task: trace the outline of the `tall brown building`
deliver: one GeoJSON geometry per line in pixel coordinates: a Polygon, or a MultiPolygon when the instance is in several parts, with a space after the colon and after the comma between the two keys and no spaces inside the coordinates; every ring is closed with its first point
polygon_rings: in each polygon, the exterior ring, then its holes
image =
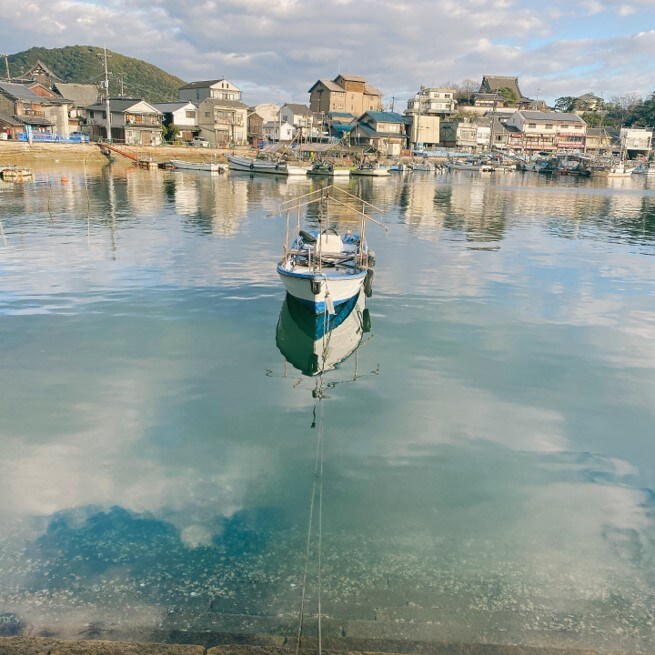
{"type": "Polygon", "coordinates": [[[366,82],[363,77],[355,75],[340,74],[333,80],[319,80],[309,89],[310,97],[310,111],[317,113],[344,112],[359,116],[368,111],[382,111],[382,95],[380,91],[366,82]]]}

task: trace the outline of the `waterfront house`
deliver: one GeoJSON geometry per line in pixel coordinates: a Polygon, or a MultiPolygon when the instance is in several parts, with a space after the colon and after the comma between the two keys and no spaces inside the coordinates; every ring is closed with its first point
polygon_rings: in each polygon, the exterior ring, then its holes
{"type": "Polygon", "coordinates": [[[407,119],[410,147],[426,149],[434,149],[440,144],[440,119],[451,114],[455,111],[456,103],[455,99],[456,91],[450,88],[432,87],[421,86],[418,94],[407,101],[407,107],[404,113],[407,119]]]}
{"type": "Polygon", "coordinates": [[[162,113],[162,123],[169,129],[177,130],[175,140],[190,143],[199,132],[198,117],[198,108],[193,102],[187,101],[177,101],[179,102],[161,103],[153,103],[152,106],[162,113]]]}
{"type": "Polygon", "coordinates": [[[216,98],[206,98],[200,104],[198,110],[198,121],[202,137],[206,138],[213,146],[225,148],[234,145],[242,145],[247,143],[248,118],[248,107],[239,100],[216,98]]]}
{"type": "Polygon", "coordinates": [[[97,103],[99,95],[97,86],[90,84],[81,84],[57,82],[53,87],[53,91],[60,97],[68,101],[68,116],[69,132],[85,132],[87,123],[87,107],[97,103]]]}
{"type": "Polygon", "coordinates": [[[23,123],[12,115],[0,113],[0,140],[7,140],[9,139],[14,140],[18,139],[18,133],[23,131],[23,123]]]}
{"type": "Polygon", "coordinates": [[[295,132],[295,136],[300,140],[306,140],[311,138],[314,119],[314,113],[305,104],[285,103],[280,110],[281,121],[293,125],[295,132]]]}
{"type": "Polygon", "coordinates": [[[612,146],[612,139],[606,128],[600,127],[592,128],[587,126],[585,146],[585,153],[590,155],[601,156],[607,156],[611,154],[612,146]]]}
{"type": "Polygon", "coordinates": [[[640,156],[647,157],[651,149],[653,132],[652,128],[621,127],[620,131],[620,144],[621,148],[625,154],[626,158],[632,159],[640,156]]]}
{"type": "MultiPolygon", "coordinates": [[[[111,133],[110,137],[112,140],[132,145],[162,145],[162,126],[163,116],[161,112],[152,105],[140,99],[122,97],[109,99],[111,133]]],[[[107,138],[107,110],[105,101],[87,107],[88,116],[87,121],[94,139],[107,138]]]]}
{"type": "Polygon", "coordinates": [[[518,110],[507,121],[507,125],[516,128],[520,143],[520,150],[527,152],[550,151],[575,152],[583,152],[585,147],[586,129],[586,123],[581,117],[573,113],[545,112],[518,110]]]}
{"type": "Polygon", "coordinates": [[[258,113],[251,108],[248,113],[247,120],[247,140],[250,145],[257,146],[263,139],[263,128],[264,120],[258,113]]]}
{"type": "Polygon", "coordinates": [[[467,152],[472,152],[476,151],[478,142],[478,133],[477,124],[461,120],[448,120],[441,122],[440,129],[440,142],[445,147],[467,152]]]}
{"type": "Polygon", "coordinates": [[[257,113],[261,117],[263,122],[270,122],[278,120],[279,116],[280,106],[275,104],[269,103],[262,103],[249,108],[249,111],[257,113]]]}
{"type": "Polygon", "coordinates": [[[17,136],[26,140],[43,138],[47,140],[54,140],[56,135],[69,136],[68,102],[37,83],[29,85],[2,81],[0,85],[0,113],[12,117],[21,123],[23,129],[17,131],[17,136]]]}
{"type": "Polygon", "coordinates": [[[192,102],[197,106],[206,99],[212,99],[234,101],[241,101],[241,91],[237,86],[223,78],[221,79],[192,82],[178,89],[178,100],[192,102]]]}
{"type": "Polygon", "coordinates": [[[280,120],[264,122],[263,125],[263,136],[265,140],[271,141],[288,143],[293,140],[295,133],[295,129],[292,124],[285,121],[280,124],[280,120]]]}
{"type": "Polygon", "coordinates": [[[326,114],[330,112],[348,112],[358,116],[367,111],[382,111],[382,95],[380,91],[366,82],[365,78],[356,75],[340,74],[333,80],[318,80],[309,90],[311,112],[326,114]]]}
{"type": "Polygon", "coordinates": [[[400,155],[402,150],[406,148],[407,142],[406,129],[407,121],[402,115],[394,112],[368,111],[359,117],[350,130],[350,144],[368,146],[387,157],[395,157],[400,155]]]}

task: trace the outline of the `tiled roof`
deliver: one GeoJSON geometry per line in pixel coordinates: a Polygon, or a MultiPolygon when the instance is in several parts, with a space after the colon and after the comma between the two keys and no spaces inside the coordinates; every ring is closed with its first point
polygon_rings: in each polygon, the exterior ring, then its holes
{"type": "MultiPolygon", "coordinates": [[[[110,112],[123,113],[129,110],[136,105],[145,101],[140,99],[128,98],[110,98],[110,112]]],[[[90,106],[89,109],[102,111],[106,109],[106,104],[102,102],[90,106]]],[[[155,111],[160,111],[150,105],[155,111]]]]}
{"type": "Polygon", "coordinates": [[[375,121],[378,122],[401,123],[406,124],[406,118],[400,114],[395,112],[385,112],[369,111],[364,114],[370,117],[375,121]]]}
{"type": "Polygon", "coordinates": [[[95,85],[85,84],[61,83],[57,83],[54,88],[63,98],[69,100],[78,106],[85,107],[95,103],[98,99],[98,90],[95,85]]]}
{"type": "Polygon", "coordinates": [[[28,101],[42,103],[48,99],[40,96],[35,93],[23,84],[19,84],[8,82],[0,82],[0,91],[4,91],[8,95],[13,98],[28,101]]]}
{"type": "Polygon", "coordinates": [[[160,103],[152,103],[153,108],[154,107],[163,113],[171,113],[187,106],[192,105],[195,109],[196,107],[192,102],[188,101],[176,101],[178,102],[160,103]]]}
{"type": "Polygon", "coordinates": [[[219,79],[202,81],[198,81],[186,84],[186,85],[179,89],[185,89],[206,88],[225,80],[223,77],[219,79]]]}
{"type": "Polygon", "coordinates": [[[536,121],[550,121],[565,122],[569,123],[573,122],[585,124],[585,121],[580,116],[574,113],[527,111],[523,110],[519,112],[525,119],[536,121]]]}
{"type": "Polygon", "coordinates": [[[324,85],[328,90],[338,92],[345,92],[344,88],[334,82],[330,80],[319,79],[309,90],[308,92],[311,93],[315,87],[319,84],[324,85]]]}
{"type": "Polygon", "coordinates": [[[338,79],[338,77],[340,77],[345,80],[350,81],[362,82],[366,82],[365,78],[361,76],[349,74],[345,74],[341,73],[334,79],[338,79]]]}
{"type": "Polygon", "coordinates": [[[23,123],[14,116],[11,116],[0,112],[0,121],[8,125],[16,127],[21,126],[23,123]]]}
{"type": "Polygon", "coordinates": [[[227,100],[215,98],[207,98],[200,104],[209,103],[215,106],[222,106],[234,108],[239,108],[248,109],[248,106],[244,103],[238,100],[227,100]]]}
{"type": "Polygon", "coordinates": [[[312,116],[313,112],[305,105],[301,104],[288,103],[287,102],[285,106],[289,108],[294,114],[308,116],[312,116]]]}

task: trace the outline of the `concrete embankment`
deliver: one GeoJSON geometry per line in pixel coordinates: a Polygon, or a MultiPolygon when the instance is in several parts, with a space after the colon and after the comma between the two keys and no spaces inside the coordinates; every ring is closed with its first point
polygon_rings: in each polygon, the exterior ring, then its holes
{"type": "MultiPolygon", "coordinates": [[[[26,142],[0,141],[0,166],[22,165],[37,168],[41,165],[61,164],[70,162],[78,163],[102,163],[108,161],[97,144],[78,144],[46,143],[30,144],[26,142]]],[[[221,161],[226,161],[225,157],[228,151],[220,149],[172,146],[127,146],[121,145],[116,147],[123,152],[133,155],[138,159],[164,163],[174,159],[182,159],[195,162],[212,160],[221,161]]],[[[118,163],[132,164],[132,160],[119,154],[114,154],[118,163]]],[[[240,154],[248,152],[245,147],[240,154]]]]}

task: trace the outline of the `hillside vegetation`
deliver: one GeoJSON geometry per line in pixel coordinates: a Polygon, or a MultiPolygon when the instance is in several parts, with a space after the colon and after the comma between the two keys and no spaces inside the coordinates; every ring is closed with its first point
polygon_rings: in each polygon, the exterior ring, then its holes
{"type": "MultiPolygon", "coordinates": [[[[8,57],[11,77],[18,77],[36,64],[38,59],[66,83],[99,84],[104,78],[104,70],[103,49],[91,46],[69,46],[50,49],[35,47],[8,57]]],[[[138,59],[128,57],[108,51],[108,69],[111,73],[109,87],[111,97],[123,96],[142,98],[150,102],[162,102],[178,100],[178,90],[185,82],[153,65],[138,59]]]]}

